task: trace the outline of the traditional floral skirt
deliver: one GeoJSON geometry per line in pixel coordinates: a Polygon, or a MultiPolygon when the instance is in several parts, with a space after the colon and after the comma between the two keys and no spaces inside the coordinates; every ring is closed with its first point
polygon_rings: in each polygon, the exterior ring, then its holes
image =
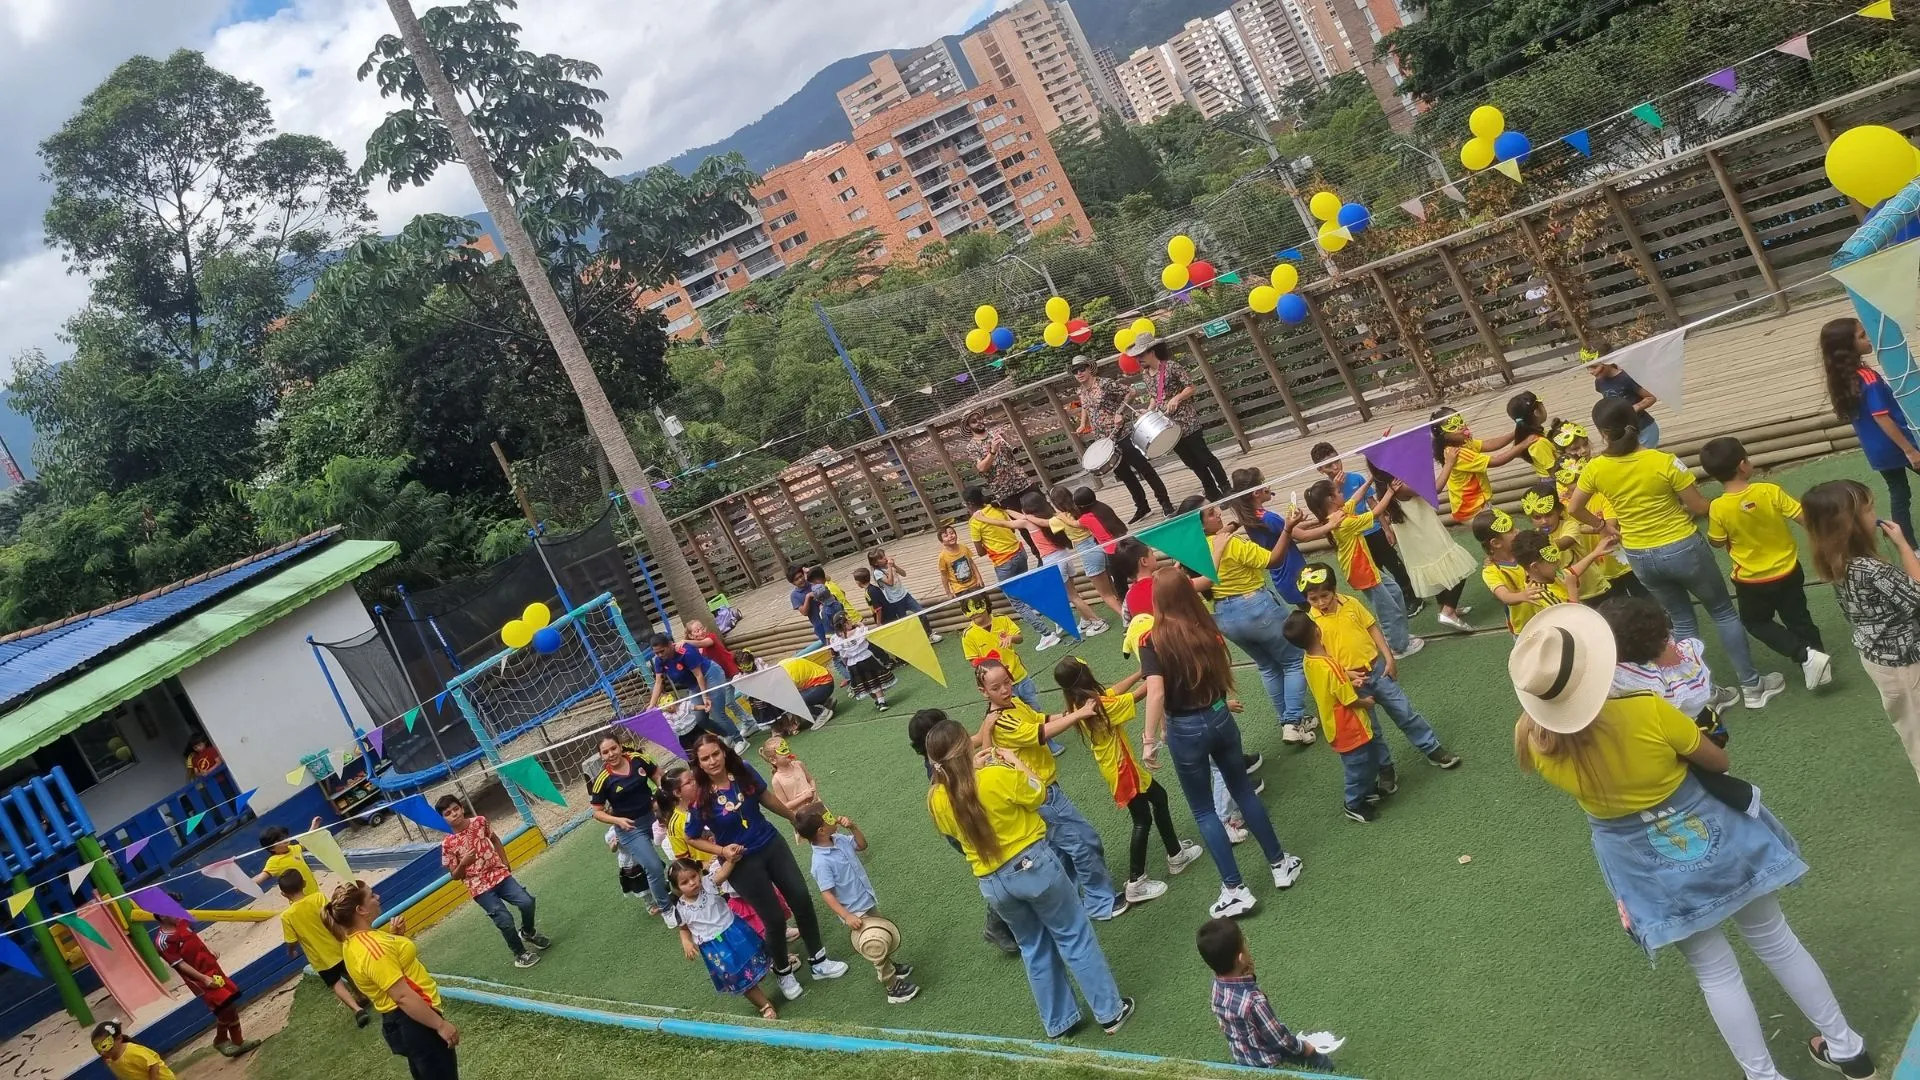
{"type": "Polygon", "coordinates": [[[761,939],[744,921],[736,918],[719,936],[698,946],[716,990],[728,994],[743,994],[764,979],[770,970],[770,962],[761,939]]]}

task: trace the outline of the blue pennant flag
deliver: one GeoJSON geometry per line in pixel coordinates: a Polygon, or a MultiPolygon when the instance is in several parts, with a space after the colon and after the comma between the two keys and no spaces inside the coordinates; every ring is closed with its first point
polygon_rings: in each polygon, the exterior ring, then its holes
{"type": "Polygon", "coordinates": [[[26,953],[10,936],[0,935],[0,964],[39,978],[44,977],[26,953]]]}
{"type": "Polygon", "coordinates": [[[1002,582],[1001,587],[1008,599],[1022,602],[1057,624],[1066,632],[1078,640],[1082,636],[1068,595],[1066,581],[1060,564],[1041,567],[1002,582]]]}
{"type": "Polygon", "coordinates": [[[1589,132],[1585,129],[1581,129],[1564,137],[1564,141],[1571,146],[1584,157],[1591,157],[1591,145],[1589,132]]]}
{"type": "Polygon", "coordinates": [[[257,788],[244,791],[232,804],[231,814],[236,817],[247,811],[251,798],[257,793],[257,788]]]}
{"type": "Polygon", "coordinates": [[[1275,253],[1274,258],[1277,260],[1284,260],[1301,261],[1303,257],[1299,248],[1288,248],[1275,253]]]}
{"type": "Polygon", "coordinates": [[[424,794],[415,794],[393,803],[391,807],[394,811],[423,828],[449,833],[455,831],[444,817],[429,804],[424,794]]]}

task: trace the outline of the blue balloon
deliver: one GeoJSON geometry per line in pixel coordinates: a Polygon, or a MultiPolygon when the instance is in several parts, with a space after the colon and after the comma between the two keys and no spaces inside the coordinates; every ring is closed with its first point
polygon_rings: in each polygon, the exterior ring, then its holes
{"type": "Polygon", "coordinates": [[[991,342],[995,348],[1005,352],[1015,344],[1015,333],[1010,327],[1000,326],[994,329],[990,335],[991,342]]]}
{"type": "Polygon", "coordinates": [[[1521,132],[1510,130],[1504,132],[1496,138],[1494,145],[1496,162],[1517,159],[1524,163],[1531,150],[1530,140],[1521,132]]]}
{"type": "Polygon", "coordinates": [[[546,654],[554,653],[562,647],[563,639],[559,631],[550,625],[536,631],[532,639],[532,644],[539,653],[546,654]]]}
{"type": "Polygon", "coordinates": [[[1309,316],[1308,306],[1304,298],[1297,293],[1289,292],[1280,296],[1276,309],[1277,316],[1285,324],[1298,324],[1307,320],[1309,316]]]}
{"type": "Polygon", "coordinates": [[[1348,229],[1353,235],[1362,232],[1370,223],[1370,213],[1364,205],[1357,203],[1347,203],[1341,206],[1336,218],[1337,224],[1348,229]]]}

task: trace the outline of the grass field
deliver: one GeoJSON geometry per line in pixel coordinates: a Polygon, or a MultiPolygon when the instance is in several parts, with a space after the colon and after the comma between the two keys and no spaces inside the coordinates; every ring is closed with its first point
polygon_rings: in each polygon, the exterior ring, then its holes
{"type": "MultiPolygon", "coordinates": [[[[1306,861],[1299,885],[1283,895],[1270,888],[1255,844],[1235,849],[1262,906],[1243,921],[1265,990],[1296,1030],[1333,1029],[1351,1040],[1336,1059],[1341,1072],[1384,1080],[1419,1077],[1706,1078],[1738,1076],[1683,960],[1669,949],[1653,967],[1624,934],[1596,870],[1581,813],[1568,799],[1515,768],[1509,746],[1516,705],[1505,674],[1506,634],[1439,640],[1400,667],[1411,697],[1466,764],[1454,773],[1430,769],[1395,730],[1390,733],[1403,784],[1375,824],[1353,824],[1339,815],[1340,763],[1326,747],[1285,748],[1256,672],[1240,671],[1246,743],[1267,755],[1265,799],[1285,845],[1306,861]]],[[[1731,712],[1734,769],[1762,787],[1767,803],[1798,837],[1813,873],[1783,896],[1787,912],[1889,1073],[1913,1019],[1919,974],[1920,806],[1913,773],[1855,656],[1827,587],[1812,588],[1813,608],[1837,660],[1835,684],[1814,696],[1789,663],[1754,646],[1763,670],[1787,670],[1791,689],[1762,713],[1731,712]]],[[[903,734],[913,709],[940,706],[972,725],[982,710],[956,640],[938,646],[951,686],[903,671],[890,713],[853,703],[826,730],[793,740],[833,809],[863,824],[873,845],[866,859],[885,913],[899,923],[923,995],[891,1008],[831,917],[823,928],[830,951],[854,969],[782,1008],[783,1020],[805,1025],[868,1025],[1039,1038],[1042,1032],[1018,962],[981,942],[982,902],[964,864],[932,831],[924,809],[925,777],[903,734]]],[[[556,941],[537,968],[515,971],[492,926],[470,905],[427,935],[422,951],[433,969],[537,990],[746,1017],[745,1002],[715,995],[701,966],[684,961],[671,933],[616,891],[614,860],[591,825],[568,836],[519,876],[539,896],[541,925],[556,941]]],[[[1116,1038],[1089,1024],[1076,1045],[1218,1061],[1226,1050],[1207,1007],[1208,973],[1191,944],[1219,882],[1203,858],[1160,899],[1099,928],[1122,991],[1137,998],[1141,1011],[1116,1038]]],[[[506,1076],[517,1064],[545,1065],[591,1055],[601,1035],[487,1011],[462,1054],[497,1063],[477,1075],[506,1076]]],[[[1069,734],[1061,782],[1106,838],[1109,868],[1124,877],[1127,815],[1113,804],[1082,746],[1069,734]]],[[[1792,1076],[1813,1074],[1800,1046],[1812,1031],[1750,955],[1747,974],[1779,1057],[1792,1076]]],[[[262,1075],[294,1077],[297,1047],[322,1047],[341,1018],[306,987],[294,1030],[262,1053],[262,1075]]],[[[1856,453],[1788,470],[1780,479],[1792,492],[1840,475],[1872,479],[1856,453]]],[[[1110,681],[1127,672],[1115,632],[1077,649],[1110,681]]],[[[1477,625],[1498,626],[1497,608],[1476,582],[1469,593],[1477,625]]],[[[1041,655],[1023,650],[1044,689],[1065,647],[1041,655]]],[[[727,1051],[686,1043],[676,1052],[698,1060],[727,1051]]],[[[1175,787],[1175,818],[1197,839],[1175,787]]],[[[943,1075],[918,1062],[896,1075],[943,1075]]],[[[1430,612],[1415,630],[1436,632],[1430,612]]]]}

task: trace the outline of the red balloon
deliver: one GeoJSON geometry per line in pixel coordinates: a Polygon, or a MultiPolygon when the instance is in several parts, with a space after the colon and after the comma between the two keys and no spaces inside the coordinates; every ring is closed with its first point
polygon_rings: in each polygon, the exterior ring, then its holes
{"type": "Polygon", "coordinates": [[[1139,374],[1142,369],[1138,358],[1122,354],[1118,357],[1118,366],[1123,373],[1130,375],[1139,374]]]}
{"type": "Polygon", "coordinates": [[[1086,321],[1081,319],[1072,319],[1067,323],[1068,337],[1071,342],[1078,344],[1083,344],[1091,340],[1093,333],[1092,329],[1086,321]]]}
{"type": "Polygon", "coordinates": [[[1198,260],[1188,265],[1189,279],[1189,287],[1206,288],[1216,280],[1217,274],[1215,269],[1208,261],[1198,260]]]}
{"type": "Polygon", "coordinates": [[[1000,350],[995,346],[990,344],[984,351],[983,355],[996,355],[1000,350]]]}

